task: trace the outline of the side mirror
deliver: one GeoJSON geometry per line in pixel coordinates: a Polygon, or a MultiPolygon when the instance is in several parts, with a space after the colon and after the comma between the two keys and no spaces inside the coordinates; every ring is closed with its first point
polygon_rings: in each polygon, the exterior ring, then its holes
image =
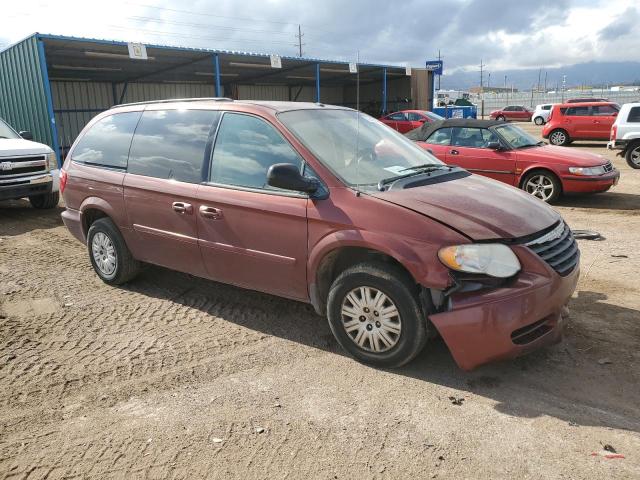
{"type": "Polygon", "coordinates": [[[500,150],[502,149],[502,145],[498,142],[493,141],[487,143],[487,148],[490,149],[496,150],[500,150]]]}
{"type": "Polygon", "coordinates": [[[31,132],[29,131],[20,131],[19,134],[23,139],[28,140],[33,140],[33,136],[31,132]]]}
{"type": "Polygon", "coordinates": [[[317,191],[319,187],[318,182],[314,179],[302,176],[298,167],[292,164],[284,163],[272,165],[269,169],[267,175],[267,181],[268,185],[282,189],[303,192],[311,194],[317,191]]]}

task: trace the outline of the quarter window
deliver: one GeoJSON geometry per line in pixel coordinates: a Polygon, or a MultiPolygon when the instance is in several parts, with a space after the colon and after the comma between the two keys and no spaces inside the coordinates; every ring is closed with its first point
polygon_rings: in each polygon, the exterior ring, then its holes
{"type": "Polygon", "coordinates": [[[72,160],[81,163],[123,169],[127,168],[127,161],[133,135],[140,116],[142,112],[127,112],[111,115],[103,118],[96,122],[81,138],[72,153],[72,160]]]}
{"type": "Polygon", "coordinates": [[[640,123],[640,107],[632,107],[629,112],[629,113],[627,121],[633,123],[640,123]]]}
{"type": "Polygon", "coordinates": [[[135,133],[131,148],[128,172],[134,174],[164,179],[172,179],[189,183],[200,183],[203,179],[202,171],[205,160],[205,153],[212,126],[219,117],[219,112],[210,110],[150,110],[144,112],[135,133]]]}
{"type": "Polygon", "coordinates": [[[426,140],[427,143],[435,144],[440,145],[450,145],[451,137],[451,128],[444,128],[437,130],[430,135],[426,140]]]}
{"type": "Polygon", "coordinates": [[[302,168],[302,159],[297,153],[275,128],[259,118],[248,115],[226,112],[223,117],[218,133],[212,158],[212,165],[210,181],[222,184],[252,188],[278,190],[267,184],[267,170],[273,165],[279,163],[290,163],[302,168]]]}
{"type": "Polygon", "coordinates": [[[551,109],[552,105],[543,105],[542,108],[542,110],[547,110],[547,111],[551,109]]]}

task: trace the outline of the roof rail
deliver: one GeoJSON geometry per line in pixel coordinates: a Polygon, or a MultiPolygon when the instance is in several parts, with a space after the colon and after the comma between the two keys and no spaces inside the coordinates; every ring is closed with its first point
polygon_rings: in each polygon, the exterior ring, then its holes
{"type": "Polygon", "coordinates": [[[233,99],[225,97],[203,97],[201,98],[191,98],[173,99],[157,100],[137,102],[121,104],[114,105],[109,108],[114,108],[118,107],[140,105],[146,105],[168,103],[188,102],[205,101],[231,101],[232,103],[233,99]]]}

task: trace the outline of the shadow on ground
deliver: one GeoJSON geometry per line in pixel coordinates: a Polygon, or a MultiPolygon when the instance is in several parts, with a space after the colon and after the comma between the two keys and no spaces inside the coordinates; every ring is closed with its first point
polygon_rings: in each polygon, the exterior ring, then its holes
{"type": "Polygon", "coordinates": [[[40,210],[33,208],[27,200],[11,200],[7,201],[0,201],[0,236],[14,236],[23,234],[33,230],[54,228],[62,225],[61,213],[65,209],[60,206],[56,208],[48,210],[40,210]]]}
{"type": "MultiPolygon", "coordinates": [[[[450,388],[472,401],[475,394],[494,400],[496,410],[509,415],[528,418],[551,416],[568,422],[572,425],[592,425],[640,431],[640,407],[636,401],[640,396],[639,382],[622,362],[600,365],[594,355],[610,355],[613,359],[621,347],[607,340],[584,334],[583,325],[594,315],[612,318],[640,318],[640,312],[602,302],[606,297],[596,292],[581,292],[573,303],[572,320],[566,340],[562,343],[514,360],[484,366],[473,372],[464,372],[458,368],[441,338],[430,341],[424,351],[409,365],[390,372],[450,388]]],[[[145,295],[171,301],[203,311],[211,315],[247,328],[340,355],[344,354],[333,338],[325,319],[320,317],[306,304],[197,278],[156,267],[149,267],[138,279],[124,288],[145,295]],[[225,299],[220,304],[216,299],[225,299]]],[[[640,339],[640,319],[632,327],[636,330],[628,334],[640,339]]]]}
{"type": "Polygon", "coordinates": [[[640,212],[640,194],[635,194],[612,192],[583,195],[568,195],[560,198],[555,204],[555,206],[595,209],[608,210],[623,210],[636,211],[640,212]]]}

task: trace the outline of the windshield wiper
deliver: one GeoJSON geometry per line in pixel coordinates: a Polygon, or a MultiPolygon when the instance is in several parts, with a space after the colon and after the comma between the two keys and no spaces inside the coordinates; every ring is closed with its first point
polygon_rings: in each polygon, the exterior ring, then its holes
{"type": "Polygon", "coordinates": [[[452,170],[454,166],[444,164],[440,165],[436,164],[423,164],[421,165],[405,168],[399,171],[413,170],[411,173],[404,174],[391,177],[380,180],[377,185],[379,191],[385,191],[385,186],[398,180],[426,173],[432,171],[447,169],[452,170]]]}

